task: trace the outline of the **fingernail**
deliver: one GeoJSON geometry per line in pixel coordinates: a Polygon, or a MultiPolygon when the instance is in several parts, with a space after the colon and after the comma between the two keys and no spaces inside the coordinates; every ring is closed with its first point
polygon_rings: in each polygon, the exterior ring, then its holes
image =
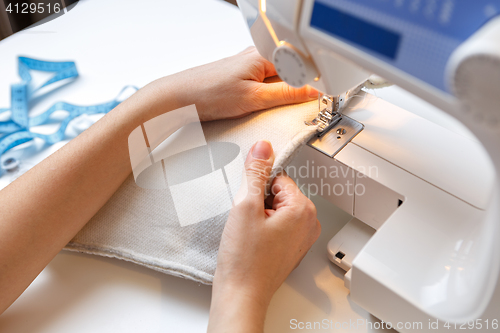
{"type": "Polygon", "coordinates": [[[319,94],[317,90],[311,87],[309,87],[309,97],[312,98],[318,98],[318,94],[319,94]]]}
{"type": "Polygon", "coordinates": [[[254,146],[253,150],[252,151],[252,156],[257,159],[261,159],[265,160],[269,159],[271,155],[273,150],[271,145],[270,142],[262,140],[263,141],[258,141],[254,146]]]}

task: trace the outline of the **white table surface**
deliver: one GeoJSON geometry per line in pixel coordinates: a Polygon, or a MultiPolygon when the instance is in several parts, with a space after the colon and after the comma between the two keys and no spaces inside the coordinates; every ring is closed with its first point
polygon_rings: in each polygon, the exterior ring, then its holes
{"type": "MultiPolygon", "coordinates": [[[[0,107],[9,106],[10,84],[19,82],[17,71],[17,56],[22,55],[49,60],[75,60],[81,75],[76,81],[53,92],[36,105],[35,110],[44,110],[57,100],[86,105],[112,100],[123,86],[131,84],[140,87],[157,78],[237,53],[253,43],[238,9],[224,2],[212,0],[189,0],[178,1],[82,0],[72,11],[55,20],[12,36],[0,42],[0,107]]],[[[24,293],[0,318],[0,331],[12,333],[23,332],[79,333],[120,332],[204,332],[207,325],[212,287],[162,274],[124,261],[61,251],[24,293]]],[[[326,319],[341,323],[363,319],[373,322],[377,320],[351,301],[347,290],[343,285],[343,271],[329,262],[326,256],[326,243],[351,217],[320,198],[312,198],[318,208],[318,217],[323,227],[321,236],[301,264],[289,277],[273,298],[266,321],[266,332],[291,332],[290,319],[310,323],[326,319]]],[[[456,132],[469,135],[463,126],[431,106],[396,87],[392,87],[373,92],[378,96],[410,110],[456,132]]],[[[62,146],[65,141],[42,150],[33,157],[28,157],[28,152],[38,151],[41,145],[36,145],[24,152],[11,152],[5,154],[20,157],[29,166],[62,146]]],[[[371,332],[364,324],[356,329],[335,330],[339,332],[371,332]]],[[[3,175],[0,179],[0,189],[8,183],[9,178],[3,175]]]]}

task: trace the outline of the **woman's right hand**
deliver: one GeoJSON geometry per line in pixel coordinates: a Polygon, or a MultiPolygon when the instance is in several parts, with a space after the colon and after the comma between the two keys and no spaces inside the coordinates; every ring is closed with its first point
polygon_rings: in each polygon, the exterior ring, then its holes
{"type": "Polygon", "coordinates": [[[244,199],[232,209],[221,239],[213,287],[213,292],[209,331],[218,332],[258,332],[262,331],[266,311],[272,296],[290,273],[297,266],[320,235],[321,227],[317,219],[315,206],[307,197],[302,194],[291,178],[284,174],[275,178],[272,185],[272,195],[267,201],[272,209],[265,209],[264,194],[274,160],[274,154],[270,143],[266,141],[259,141],[251,148],[245,164],[247,185],[247,193],[244,199]]]}

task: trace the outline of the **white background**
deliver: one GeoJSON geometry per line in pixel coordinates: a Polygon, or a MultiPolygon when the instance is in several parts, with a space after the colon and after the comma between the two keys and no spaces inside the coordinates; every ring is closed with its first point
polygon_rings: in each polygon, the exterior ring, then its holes
{"type": "MultiPolygon", "coordinates": [[[[10,84],[19,82],[17,71],[17,56],[21,55],[48,60],[75,60],[81,75],[76,81],[55,91],[35,106],[37,111],[45,110],[54,102],[60,100],[85,105],[100,103],[113,99],[123,86],[131,84],[140,87],[157,78],[237,53],[253,43],[238,9],[224,2],[211,0],[156,1],[104,0],[82,0],[72,11],[55,20],[0,41],[0,108],[10,105],[10,84]]],[[[122,261],[73,253],[62,252],[55,258],[26,291],[0,318],[0,332],[26,332],[77,333],[84,332],[204,332],[207,326],[211,293],[211,287],[159,273],[122,261]]],[[[326,259],[326,243],[351,218],[347,214],[328,204],[320,198],[314,198],[323,228],[322,235],[298,268],[290,276],[272,300],[266,323],[266,332],[290,332],[290,319],[301,321],[319,321],[326,319],[341,323],[365,318],[372,323],[377,320],[350,300],[347,289],[343,287],[343,272],[326,259]]],[[[465,129],[446,115],[394,86],[373,93],[456,132],[468,135],[465,129]]],[[[28,153],[44,146],[39,143],[25,152],[10,152],[28,166],[61,146],[62,142],[44,150],[34,158],[28,158],[28,153]]],[[[350,332],[367,332],[365,325],[357,329],[335,330],[350,332]]],[[[0,188],[6,185],[10,178],[4,175],[0,179],[0,188]]]]}

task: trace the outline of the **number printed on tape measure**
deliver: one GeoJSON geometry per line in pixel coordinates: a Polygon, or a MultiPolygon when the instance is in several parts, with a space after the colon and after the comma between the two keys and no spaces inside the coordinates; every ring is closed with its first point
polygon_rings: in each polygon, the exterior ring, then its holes
{"type": "Polygon", "coordinates": [[[37,3],[18,3],[12,4],[14,3],[9,2],[6,8],[6,12],[10,14],[32,14],[37,13],[41,14],[44,13],[48,14],[55,13],[59,13],[61,10],[61,3],[45,3],[41,2],[37,3]]]}

